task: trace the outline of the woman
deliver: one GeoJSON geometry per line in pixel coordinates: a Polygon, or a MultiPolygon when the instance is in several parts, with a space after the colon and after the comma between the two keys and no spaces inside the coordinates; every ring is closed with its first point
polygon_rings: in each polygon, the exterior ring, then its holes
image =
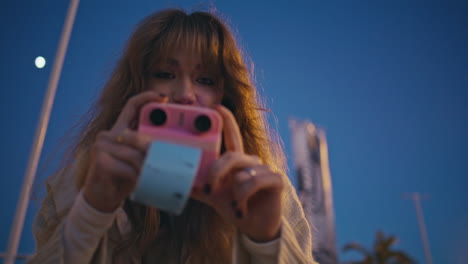
{"type": "Polygon", "coordinates": [[[187,14],[179,10],[165,10],[151,15],[141,22],[130,39],[122,57],[91,113],[89,122],[85,126],[72,152],[73,159],[48,180],[48,193],[35,220],[34,231],[37,242],[37,252],[30,263],[272,263],[312,263],[310,230],[294,190],[285,174],[283,153],[280,147],[270,134],[250,74],[233,37],[227,26],[212,14],[204,12],[187,14]],[[184,104],[212,108],[218,111],[223,119],[223,144],[220,157],[210,166],[205,187],[193,191],[191,199],[181,215],[176,216],[139,204],[127,199],[135,186],[141,166],[151,140],[135,131],[139,109],[148,102],[184,104]]]}

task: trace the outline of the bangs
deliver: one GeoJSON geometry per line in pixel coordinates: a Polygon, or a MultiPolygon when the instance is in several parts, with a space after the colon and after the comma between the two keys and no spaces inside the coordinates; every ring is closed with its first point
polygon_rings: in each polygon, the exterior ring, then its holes
{"type": "Polygon", "coordinates": [[[178,51],[183,50],[189,52],[189,54],[195,54],[200,58],[202,67],[213,72],[218,75],[221,74],[221,37],[218,22],[208,15],[204,15],[201,11],[190,15],[183,13],[176,14],[168,20],[167,26],[163,28],[157,39],[155,39],[149,58],[147,70],[158,64],[167,62],[169,58],[178,51]]]}

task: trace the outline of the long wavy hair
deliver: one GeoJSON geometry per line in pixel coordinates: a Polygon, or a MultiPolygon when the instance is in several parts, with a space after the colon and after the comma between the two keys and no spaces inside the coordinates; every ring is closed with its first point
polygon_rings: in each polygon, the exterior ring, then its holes
{"type": "MultiPolygon", "coordinates": [[[[78,189],[83,187],[90,161],[88,154],[98,132],[112,127],[128,99],[145,90],[149,71],[152,65],[166,58],[180,48],[188,49],[195,54],[200,54],[204,64],[217,67],[224,81],[222,104],[232,111],[240,128],[246,153],[257,155],[275,171],[285,174],[285,160],[279,137],[269,129],[265,114],[265,107],[253,83],[253,67],[244,56],[228,26],[220,17],[210,12],[196,12],[189,14],[179,9],[170,9],[154,13],[142,20],[129,40],[117,65],[97,100],[87,114],[80,133],[70,152],[75,162],[67,162],[66,167],[75,166],[75,178],[78,189]]],[[[211,207],[191,199],[181,216],[175,216],[126,200],[124,208],[129,217],[133,231],[120,241],[117,252],[133,252],[143,257],[149,250],[161,260],[168,259],[175,260],[179,263],[230,263],[232,247],[231,243],[235,230],[231,224],[226,223],[211,207]]]]}

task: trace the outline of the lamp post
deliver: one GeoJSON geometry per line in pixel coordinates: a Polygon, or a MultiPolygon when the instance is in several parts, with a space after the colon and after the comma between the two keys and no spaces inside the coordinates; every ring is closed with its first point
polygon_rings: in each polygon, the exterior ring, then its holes
{"type": "Polygon", "coordinates": [[[416,192],[415,193],[405,194],[404,193],[403,198],[413,200],[415,208],[417,215],[418,223],[423,244],[425,256],[427,264],[432,264],[432,258],[430,250],[429,242],[425,223],[422,209],[421,204],[421,200],[424,199],[429,199],[428,195],[421,195],[420,193],[416,192]]]}
{"type": "Polygon", "coordinates": [[[30,154],[28,163],[24,178],[22,187],[17,206],[11,230],[6,254],[4,264],[13,264],[17,257],[17,252],[30,198],[32,184],[33,184],[45,138],[48,124],[61,72],[76,14],[79,2],[79,0],[70,0],[70,2],[60,40],[52,70],[50,76],[46,94],[43,103],[39,122],[37,126],[33,144],[30,154]]]}

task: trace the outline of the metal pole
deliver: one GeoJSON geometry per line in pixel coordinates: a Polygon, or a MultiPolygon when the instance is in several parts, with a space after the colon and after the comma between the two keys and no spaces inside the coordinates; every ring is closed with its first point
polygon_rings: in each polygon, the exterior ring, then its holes
{"type": "Polygon", "coordinates": [[[45,98],[44,99],[39,122],[36,131],[34,141],[30,155],[20,195],[16,209],[16,211],[10,235],[4,264],[13,264],[16,257],[18,247],[31,193],[31,189],[37,169],[46,133],[52,107],[65,56],[78,7],[79,0],[71,0],[68,9],[65,23],[63,28],[52,71],[50,77],[45,98]]]}
{"type": "Polygon", "coordinates": [[[422,212],[421,203],[420,205],[421,198],[419,193],[414,193],[412,198],[414,202],[417,214],[418,220],[421,236],[423,242],[426,260],[428,264],[432,264],[432,259],[430,251],[429,243],[425,224],[424,217],[422,212]]]}
{"type": "Polygon", "coordinates": [[[425,224],[423,213],[421,205],[421,201],[423,197],[420,194],[416,192],[408,195],[404,195],[404,198],[408,198],[414,201],[414,203],[417,215],[418,223],[422,240],[427,264],[432,264],[432,258],[430,250],[429,242],[425,224]]]}

